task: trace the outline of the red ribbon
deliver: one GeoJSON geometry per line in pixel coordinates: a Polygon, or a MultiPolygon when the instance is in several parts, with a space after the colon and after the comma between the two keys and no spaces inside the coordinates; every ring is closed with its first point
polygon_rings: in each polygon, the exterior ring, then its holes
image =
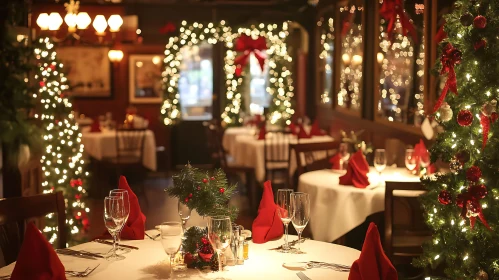
{"type": "Polygon", "coordinates": [[[444,29],[445,23],[441,25],[441,26],[437,32],[435,36],[435,42],[438,44],[448,37],[447,34],[444,29]]]}
{"type": "Polygon", "coordinates": [[[171,22],[169,22],[163,26],[160,30],[159,32],[162,34],[167,34],[175,31],[176,29],[175,25],[171,22]]]}
{"type": "Polygon", "coordinates": [[[482,149],[485,149],[486,143],[487,145],[489,131],[490,129],[490,123],[491,121],[489,117],[484,114],[482,114],[480,118],[480,123],[482,127],[482,137],[483,141],[482,145],[482,149]]]}
{"type": "Polygon", "coordinates": [[[250,54],[253,53],[257,59],[263,72],[264,69],[265,61],[265,54],[261,51],[267,50],[266,42],[265,38],[260,36],[254,39],[250,36],[243,34],[237,40],[235,46],[235,50],[242,53],[240,56],[236,57],[234,61],[236,65],[236,74],[238,77],[242,73],[242,69],[247,65],[250,54]]]}
{"type": "MultiPolygon", "coordinates": [[[[478,188],[478,186],[470,186],[466,192],[458,195],[457,198],[457,202],[458,206],[462,208],[460,216],[464,219],[467,217],[468,207],[468,203],[476,205],[476,210],[475,212],[480,220],[484,225],[487,229],[492,230],[486,220],[483,214],[482,207],[480,203],[480,199],[484,197],[486,193],[484,195],[472,190],[475,188],[478,188]]],[[[470,225],[473,230],[476,221],[476,216],[470,215],[469,220],[470,218],[470,225]]]]}
{"type": "Polygon", "coordinates": [[[418,39],[416,30],[414,26],[410,21],[410,18],[404,10],[404,4],[403,0],[384,0],[380,10],[380,14],[384,19],[388,21],[388,25],[387,30],[388,35],[391,40],[393,39],[393,32],[395,29],[396,20],[399,16],[402,27],[402,33],[405,37],[409,33],[413,39],[414,43],[418,43],[418,39]]]}
{"type": "Polygon", "coordinates": [[[461,52],[455,48],[449,43],[448,43],[444,49],[441,57],[442,69],[439,75],[443,75],[447,74],[447,79],[444,87],[441,94],[434,107],[433,112],[435,112],[441,107],[444,100],[447,94],[448,90],[452,91],[453,93],[457,95],[457,82],[456,75],[454,67],[461,62],[461,52]]]}

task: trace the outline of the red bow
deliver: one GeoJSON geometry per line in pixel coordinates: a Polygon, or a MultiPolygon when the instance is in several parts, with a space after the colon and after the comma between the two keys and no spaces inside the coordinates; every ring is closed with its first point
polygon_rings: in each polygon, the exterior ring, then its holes
{"type": "Polygon", "coordinates": [[[482,207],[480,203],[480,199],[484,198],[488,193],[484,185],[476,185],[474,186],[470,186],[467,191],[463,193],[458,195],[456,202],[458,206],[462,208],[461,215],[464,220],[467,216],[470,220],[470,225],[473,230],[476,220],[477,216],[487,229],[491,230],[484,216],[482,211],[482,207]]]}
{"type": "Polygon", "coordinates": [[[435,36],[435,41],[437,44],[441,42],[448,37],[447,34],[444,29],[445,23],[441,25],[441,26],[437,32],[435,36]]]}
{"type": "Polygon", "coordinates": [[[171,22],[169,22],[163,26],[160,30],[160,33],[163,34],[167,34],[175,31],[176,30],[176,26],[171,22]]]}
{"type": "Polygon", "coordinates": [[[444,49],[442,55],[441,59],[442,69],[439,75],[443,75],[447,74],[447,79],[444,87],[441,94],[434,107],[433,111],[436,112],[441,106],[449,89],[457,95],[457,82],[455,70],[454,68],[456,64],[460,64],[461,60],[461,52],[457,49],[453,47],[449,42],[444,49]]]}
{"type": "Polygon", "coordinates": [[[235,50],[239,52],[243,52],[244,53],[235,58],[236,70],[236,75],[240,77],[242,70],[246,65],[248,63],[248,59],[251,53],[256,57],[261,67],[262,71],[264,70],[265,60],[264,53],[260,52],[267,49],[266,42],[265,38],[260,36],[254,39],[250,36],[243,34],[236,40],[235,50]]]}
{"type": "Polygon", "coordinates": [[[409,32],[415,44],[418,40],[416,29],[410,21],[410,17],[405,13],[403,0],[384,0],[384,1],[380,10],[380,13],[383,18],[388,21],[387,31],[389,38],[393,39],[393,32],[395,28],[395,24],[398,16],[400,20],[402,27],[402,33],[405,37],[409,32]]]}

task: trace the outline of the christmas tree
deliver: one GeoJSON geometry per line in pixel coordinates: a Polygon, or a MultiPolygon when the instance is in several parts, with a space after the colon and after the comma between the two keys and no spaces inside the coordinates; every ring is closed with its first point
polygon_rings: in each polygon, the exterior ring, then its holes
{"type": "MultiPolygon", "coordinates": [[[[66,221],[70,234],[68,240],[75,240],[71,237],[88,228],[88,216],[89,209],[82,200],[87,195],[83,183],[88,174],[84,169],[83,151],[84,147],[81,143],[81,134],[72,113],[72,106],[65,91],[69,88],[67,79],[64,74],[63,64],[57,61],[55,47],[49,38],[40,38],[34,42],[34,51],[37,67],[35,78],[39,85],[39,92],[33,96],[40,99],[41,104],[39,117],[44,131],[43,136],[45,150],[41,159],[44,180],[42,184],[44,194],[59,191],[64,193],[66,205],[66,221]]],[[[48,214],[43,231],[50,242],[54,243],[57,238],[57,222],[53,214],[48,214]]]]}
{"type": "Polygon", "coordinates": [[[455,3],[453,12],[445,17],[446,21],[445,31],[449,37],[441,43],[441,57],[437,67],[445,83],[440,97],[433,109],[435,118],[443,127],[445,131],[440,134],[431,150],[432,163],[439,159],[450,163],[451,172],[422,180],[428,193],[421,198],[427,223],[433,231],[433,238],[425,247],[424,255],[416,262],[420,266],[434,266],[443,265],[446,275],[452,279],[499,279],[499,244],[498,240],[499,226],[499,155],[499,126],[497,122],[496,101],[499,94],[499,66],[497,55],[499,48],[497,40],[499,0],[463,0],[455,3]]]}

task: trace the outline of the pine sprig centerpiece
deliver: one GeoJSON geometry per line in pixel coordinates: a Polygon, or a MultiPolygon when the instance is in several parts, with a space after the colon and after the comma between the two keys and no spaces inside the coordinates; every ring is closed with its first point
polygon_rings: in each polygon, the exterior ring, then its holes
{"type": "Polygon", "coordinates": [[[173,176],[173,185],[165,190],[171,197],[176,197],[191,209],[196,210],[199,215],[204,216],[229,216],[233,222],[237,217],[238,209],[228,205],[230,198],[236,189],[236,185],[229,185],[225,174],[222,169],[217,169],[212,172],[201,170],[188,164],[183,168],[179,174],[173,176]]]}

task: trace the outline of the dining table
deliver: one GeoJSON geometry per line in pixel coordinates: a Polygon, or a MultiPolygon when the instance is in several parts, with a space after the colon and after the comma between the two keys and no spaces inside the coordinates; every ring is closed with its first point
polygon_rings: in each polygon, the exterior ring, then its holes
{"type": "MultiPolygon", "coordinates": [[[[233,164],[238,166],[251,167],[255,169],[255,176],[258,182],[263,182],[265,179],[265,161],[264,150],[265,140],[258,140],[254,131],[252,132],[251,128],[242,127],[237,129],[233,128],[227,129],[224,135],[223,145],[231,157],[233,164]]],[[[310,143],[329,142],[334,140],[331,136],[327,135],[321,136],[315,136],[308,138],[299,139],[294,135],[290,135],[289,144],[304,143],[310,143]]],[[[289,175],[293,174],[297,167],[296,161],[294,153],[290,153],[289,170],[289,175]]],[[[272,137],[271,131],[266,137],[272,137]]]]}
{"type": "MultiPolygon", "coordinates": [[[[384,211],[385,187],[385,181],[412,182],[420,182],[420,177],[414,175],[404,168],[388,167],[380,175],[372,166],[367,174],[370,185],[365,188],[357,188],[352,185],[340,185],[339,178],[347,172],[344,170],[319,170],[305,173],[299,176],[298,191],[308,193],[310,198],[310,218],[309,227],[314,240],[327,242],[331,242],[336,240],[363,223],[372,214],[384,211]]],[[[420,195],[420,192],[407,192],[406,196],[420,195]]],[[[398,195],[405,195],[402,192],[398,195]]]]}
{"type": "MultiPolygon", "coordinates": [[[[301,262],[317,261],[351,266],[354,261],[359,258],[360,251],[348,247],[317,241],[307,240],[301,244],[301,250],[306,254],[281,253],[273,249],[283,244],[283,238],[262,244],[256,244],[249,242],[249,257],[242,265],[226,266],[224,270],[224,277],[228,279],[300,279],[296,273],[301,272],[313,280],[326,279],[347,280],[349,272],[342,272],[328,268],[300,268],[301,262]]],[[[125,259],[117,261],[109,261],[102,258],[88,259],[58,254],[60,259],[66,270],[81,271],[87,268],[96,268],[86,279],[93,280],[122,279],[139,280],[168,279],[170,270],[169,259],[165,253],[159,238],[154,240],[148,238],[143,240],[122,240],[122,244],[134,246],[138,248],[124,253],[125,259]]],[[[216,279],[220,273],[207,270],[187,269],[186,271],[174,272],[174,279],[178,277],[182,279],[216,279]]],[[[74,250],[84,251],[96,254],[105,254],[111,249],[110,245],[94,242],[88,242],[70,248],[74,250]]],[[[0,268],[0,277],[11,274],[16,263],[0,268]]],[[[153,229],[146,232],[154,237],[160,231],[153,229]]],[[[296,240],[297,236],[290,236],[290,240],[296,240]]],[[[68,280],[77,278],[68,276],[68,280]]]]}
{"type": "MultiPolygon", "coordinates": [[[[100,132],[91,132],[90,127],[82,128],[82,134],[81,141],[84,146],[85,153],[98,160],[117,157],[116,136],[116,132],[115,130],[103,128],[100,132]]],[[[143,158],[142,160],[143,166],[150,170],[156,171],[157,167],[155,135],[152,130],[147,129],[145,133],[145,137],[143,151],[143,158]]],[[[127,137],[125,135],[121,137],[127,137]]]]}

